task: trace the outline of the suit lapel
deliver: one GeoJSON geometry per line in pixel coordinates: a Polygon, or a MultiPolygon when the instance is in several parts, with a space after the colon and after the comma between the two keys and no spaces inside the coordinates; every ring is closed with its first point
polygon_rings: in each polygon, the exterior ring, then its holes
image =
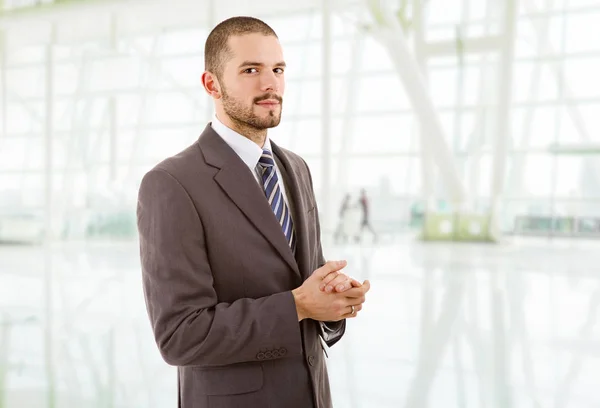
{"type": "Polygon", "coordinates": [[[218,134],[213,130],[209,123],[200,137],[199,144],[207,163],[220,169],[213,178],[225,193],[244,214],[255,227],[277,251],[283,259],[287,262],[294,272],[300,276],[300,271],[289,246],[282,231],[281,226],[275,217],[271,208],[266,199],[263,191],[246,165],[218,134]]]}

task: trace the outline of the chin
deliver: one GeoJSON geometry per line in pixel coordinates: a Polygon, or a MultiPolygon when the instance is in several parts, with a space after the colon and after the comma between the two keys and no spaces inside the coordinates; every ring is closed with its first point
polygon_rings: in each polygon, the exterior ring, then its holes
{"type": "Polygon", "coordinates": [[[268,116],[264,116],[260,117],[260,123],[261,121],[265,128],[270,128],[275,127],[279,125],[281,121],[281,117],[280,116],[278,117],[267,115],[268,116]]]}

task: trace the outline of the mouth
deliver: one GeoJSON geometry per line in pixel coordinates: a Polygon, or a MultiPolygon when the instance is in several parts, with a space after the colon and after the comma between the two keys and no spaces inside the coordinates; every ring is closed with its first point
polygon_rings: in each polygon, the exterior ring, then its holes
{"type": "Polygon", "coordinates": [[[280,103],[280,102],[274,99],[268,99],[258,102],[257,101],[257,105],[268,108],[273,108],[281,104],[280,103]]]}

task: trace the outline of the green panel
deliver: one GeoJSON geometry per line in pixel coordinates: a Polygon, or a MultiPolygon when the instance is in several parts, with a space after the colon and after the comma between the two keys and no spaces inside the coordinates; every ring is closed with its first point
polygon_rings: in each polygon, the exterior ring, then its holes
{"type": "Polygon", "coordinates": [[[421,239],[428,241],[457,241],[480,242],[489,242],[493,241],[490,235],[490,230],[489,215],[468,214],[426,213],[421,239]]]}
{"type": "Polygon", "coordinates": [[[490,241],[489,216],[463,214],[458,217],[457,240],[464,241],[490,241]]]}
{"type": "Polygon", "coordinates": [[[443,241],[450,241],[454,240],[455,232],[454,214],[446,214],[426,213],[425,216],[423,226],[423,233],[422,237],[424,240],[443,241]]]}

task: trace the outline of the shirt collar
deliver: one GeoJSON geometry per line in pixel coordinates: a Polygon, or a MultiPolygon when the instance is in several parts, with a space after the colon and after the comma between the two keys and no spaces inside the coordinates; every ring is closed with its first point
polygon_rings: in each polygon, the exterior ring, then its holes
{"type": "Polygon", "coordinates": [[[254,169],[258,163],[264,149],[272,150],[268,134],[267,135],[262,149],[254,142],[223,124],[214,114],[211,126],[216,133],[227,143],[249,168],[254,169]]]}

